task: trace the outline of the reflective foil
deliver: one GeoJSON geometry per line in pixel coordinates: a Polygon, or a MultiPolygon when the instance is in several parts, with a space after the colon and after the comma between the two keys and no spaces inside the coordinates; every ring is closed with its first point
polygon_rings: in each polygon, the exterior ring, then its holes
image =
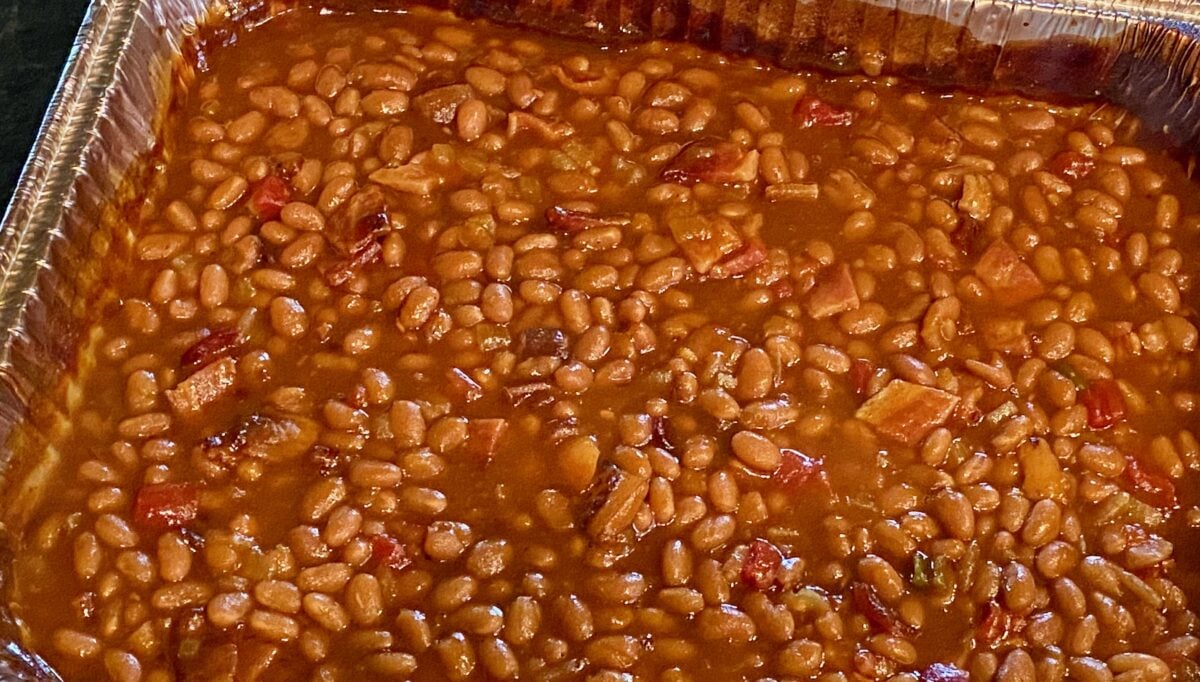
{"type": "MultiPolygon", "coordinates": [[[[38,483],[58,461],[43,434],[72,427],[55,407],[76,400],[69,377],[89,360],[84,329],[102,310],[99,261],[120,270],[136,217],[122,215],[122,193],[134,185],[121,181],[144,171],[174,85],[190,77],[181,54],[195,54],[199,45],[228,38],[228,31],[197,31],[197,26],[254,23],[303,2],[348,11],[401,10],[408,0],[96,0],[88,12],[0,232],[0,443],[0,477],[0,586],[7,587],[7,549],[22,541],[31,502],[47,492],[38,483]]],[[[433,0],[434,4],[460,13],[605,42],[666,38],[687,41],[715,49],[758,56],[786,67],[815,66],[842,73],[895,74],[935,85],[1014,91],[1039,97],[1102,98],[1126,107],[1189,153],[1200,150],[1200,5],[1191,0],[1074,0],[1043,4],[1028,0],[433,0]]],[[[0,680],[59,680],[58,674],[22,648],[19,627],[0,601],[0,680]]]]}

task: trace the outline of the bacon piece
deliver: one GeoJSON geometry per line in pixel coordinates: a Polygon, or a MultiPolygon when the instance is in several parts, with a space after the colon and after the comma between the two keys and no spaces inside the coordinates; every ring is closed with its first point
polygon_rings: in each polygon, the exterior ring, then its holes
{"type": "Polygon", "coordinates": [[[1044,293],[1044,287],[1031,267],[1023,262],[1018,254],[1002,240],[997,240],[983,254],[974,269],[975,274],[988,285],[1000,303],[1007,306],[1015,306],[1040,296],[1044,293]]]}
{"type": "Polygon", "coordinates": [[[350,257],[334,264],[325,271],[324,276],[327,283],[333,287],[341,286],[351,279],[360,269],[378,260],[382,255],[382,246],[376,241],[369,241],[350,257]]]}
{"type": "Polygon", "coordinates": [[[989,646],[1001,643],[1022,632],[1026,626],[1023,618],[1008,610],[995,601],[991,601],[984,605],[981,620],[975,632],[977,642],[989,646]]]}
{"type": "Polygon", "coordinates": [[[976,256],[984,249],[986,234],[984,230],[983,223],[969,216],[964,215],[950,236],[951,243],[964,255],[972,258],[976,256]]]}
{"type": "Polygon", "coordinates": [[[892,609],[885,604],[871,585],[861,582],[855,582],[850,587],[854,608],[864,615],[875,629],[888,634],[899,635],[912,635],[912,628],[899,619],[892,609]]]}
{"type": "Polygon", "coordinates": [[[1078,393],[1078,400],[1086,407],[1088,424],[1092,429],[1101,430],[1108,428],[1124,420],[1127,410],[1124,397],[1116,381],[1109,379],[1098,379],[1090,383],[1083,390],[1078,393]]]}
{"type": "Polygon", "coordinates": [[[135,497],[133,508],[133,522],[143,529],[158,531],[184,526],[193,521],[198,513],[198,489],[191,483],[159,483],[145,486],[139,489],[135,497]]]}
{"type": "Polygon", "coordinates": [[[555,327],[536,327],[524,330],[518,338],[517,349],[517,355],[524,357],[542,357],[547,356],[565,360],[568,356],[568,343],[566,335],[563,330],[555,327]]]}
{"type": "Polygon", "coordinates": [[[473,90],[469,85],[461,83],[434,88],[414,97],[412,101],[414,108],[427,118],[439,124],[446,125],[453,123],[459,106],[473,96],[473,90]]]}
{"type": "Polygon", "coordinates": [[[402,570],[412,563],[412,557],[407,547],[398,540],[388,534],[378,534],[371,536],[371,558],[376,565],[389,567],[395,570],[402,570]]]}
{"type": "Polygon", "coordinates": [[[629,472],[608,461],[602,467],[595,481],[585,495],[584,515],[587,533],[594,539],[603,542],[615,540],[632,524],[649,491],[649,477],[629,472]]]}
{"type": "Polygon", "coordinates": [[[574,129],[572,125],[564,121],[548,121],[525,111],[513,111],[508,114],[507,123],[507,136],[511,139],[523,131],[528,130],[535,132],[546,142],[558,142],[574,134],[574,129]]]}
{"type": "Polygon", "coordinates": [[[510,405],[516,407],[528,403],[533,407],[544,405],[550,402],[553,397],[551,384],[545,382],[532,382],[516,386],[504,387],[503,392],[510,405]]]}
{"type": "Polygon", "coordinates": [[[321,444],[316,444],[309,450],[309,460],[317,469],[321,476],[331,476],[343,470],[349,462],[349,457],[341,452],[338,448],[321,444]]]}
{"type": "Polygon", "coordinates": [[[490,463],[497,453],[500,443],[508,429],[508,420],[500,418],[485,418],[483,419],[471,419],[468,423],[468,436],[466,445],[468,454],[485,464],[490,463]]]}
{"type": "Polygon", "coordinates": [[[946,421],[959,401],[957,396],[942,390],[897,379],[892,381],[863,404],[856,413],[856,417],[874,426],[880,433],[910,445],[917,443],[932,430],[946,421]]]}
{"type": "Polygon", "coordinates": [[[483,388],[465,372],[458,368],[452,368],[446,371],[447,387],[451,395],[458,400],[465,403],[470,403],[483,397],[483,388]]]}
{"type": "Polygon", "coordinates": [[[764,243],[756,239],[750,239],[742,247],[711,268],[709,275],[715,279],[725,279],[744,275],[767,260],[767,251],[764,243]]]}
{"type": "Polygon", "coordinates": [[[750,544],[741,568],[740,575],[742,583],[755,590],[764,591],[769,589],[774,585],[784,558],[782,553],[773,543],[757,537],[750,544]]]}
{"type": "Polygon", "coordinates": [[[951,664],[941,663],[933,663],[926,667],[919,675],[920,682],[969,682],[970,678],[967,672],[956,666],[951,664]]]}
{"type": "Polygon", "coordinates": [[[1124,478],[1129,482],[1134,496],[1146,503],[1163,510],[1178,508],[1178,501],[1175,487],[1172,481],[1165,476],[1146,470],[1137,458],[1131,455],[1126,455],[1127,463],[1123,473],[1124,478]]]}
{"type": "Polygon", "coordinates": [[[853,111],[831,104],[819,98],[811,96],[806,96],[799,99],[793,107],[792,117],[801,128],[849,126],[854,122],[855,115],[853,111]]]}
{"type": "Polygon", "coordinates": [[[217,360],[231,355],[243,342],[239,331],[231,327],[221,327],[211,331],[208,335],[191,345],[182,355],[180,359],[180,367],[186,370],[193,371],[202,368],[217,360]]]}
{"type": "Polygon", "coordinates": [[[717,184],[731,184],[753,182],[758,175],[759,155],[758,150],[744,151],[733,143],[712,138],[707,138],[691,142],[684,146],[676,156],[670,160],[661,172],[661,178],[665,181],[691,186],[701,182],[717,184]]]}
{"type": "Polygon", "coordinates": [[[203,459],[223,468],[232,468],[244,457],[276,461],[286,461],[305,453],[314,443],[319,432],[316,423],[302,418],[277,418],[257,413],[249,416],[232,428],[205,439],[198,448],[203,459]]]}
{"type": "Polygon", "coordinates": [[[1077,181],[1086,177],[1093,171],[1096,161],[1078,152],[1072,151],[1063,151],[1053,156],[1048,165],[1048,171],[1066,180],[1077,181]]]}
{"type": "Polygon", "coordinates": [[[550,70],[564,87],[583,95],[594,96],[611,94],[620,75],[617,69],[610,67],[605,68],[600,75],[587,74],[579,80],[572,79],[561,66],[556,65],[549,68],[550,70]]]}
{"type": "Polygon", "coordinates": [[[286,180],[276,174],[271,174],[258,181],[251,187],[248,205],[251,213],[262,222],[279,219],[282,207],[291,200],[291,189],[286,180]]]}
{"type": "Polygon", "coordinates": [[[176,414],[184,416],[195,414],[208,405],[230,394],[233,390],[237,379],[236,362],[231,358],[225,358],[204,367],[176,385],[174,389],[165,392],[167,398],[176,414]]]}
{"type": "Polygon", "coordinates": [[[400,192],[421,196],[428,196],[441,184],[443,179],[441,175],[425,167],[421,162],[411,162],[401,166],[380,168],[369,175],[369,180],[400,192]]]}
{"type": "Polygon", "coordinates": [[[793,493],[797,493],[807,490],[814,485],[829,489],[829,483],[822,459],[813,457],[794,449],[788,448],[781,448],[781,464],[772,475],[772,480],[783,489],[793,493]]]}
{"type": "Polygon", "coordinates": [[[855,394],[861,396],[865,396],[869,388],[870,381],[874,374],[874,366],[869,360],[858,358],[851,361],[849,376],[851,380],[852,388],[855,394]]]}
{"type": "Polygon", "coordinates": [[[629,217],[623,215],[601,216],[552,205],[545,213],[546,220],[550,228],[556,231],[568,234],[575,234],[589,229],[605,227],[624,227],[630,225],[632,221],[629,217]]]}
{"type": "Polygon", "coordinates": [[[676,204],[669,207],[665,212],[664,219],[674,239],[697,272],[705,275],[726,256],[737,251],[744,243],[738,232],[728,220],[719,216],[711,217],[697,213],[694,207],[676,204]]]}
{"type": "Polygon", "coordinates": [[[651,418],[651,434],[650,445],[660,448],[669,452],[673,452],[675,448],[674,441],[670,425],[670,420],[668,416],[664,415],[651,418]]]}
{"type": "Polygon", "coordinates": [[[840,313],[858,309],[861,303],[848,264],[843,263],[835,267],[822,270],[817,276],[815,285],[809,293],[805,308],[814,319],[823,319],[840,313]]]}

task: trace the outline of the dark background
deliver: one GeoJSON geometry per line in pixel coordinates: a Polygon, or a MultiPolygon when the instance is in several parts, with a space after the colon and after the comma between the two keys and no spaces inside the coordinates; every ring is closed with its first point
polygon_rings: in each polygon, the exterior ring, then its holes
{"type": "Polygon", "coordinates": [[[15,184],[31,147],[88,3],[84,0],[0,0],[0,215],[7,206],[15,184]]]}

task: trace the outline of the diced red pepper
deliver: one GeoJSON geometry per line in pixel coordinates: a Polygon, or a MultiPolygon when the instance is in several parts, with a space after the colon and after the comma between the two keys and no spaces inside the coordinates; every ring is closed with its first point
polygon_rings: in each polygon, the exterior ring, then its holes
{"type": "Polygon", "coordinates": [[[1105,429],[1118,423],[1126,417],[1126,403],[1118,385],[1113,379],[1098,379],[1090,383],[1083,390],[1078,393],[1078,399],[1087,408],[1087,418],[1089,427],[1099,430],[1105,429]]]}
{"type": "Polygon", "coordinates": [[[713,266],[709,273],[714,279],[723,279],[741,276],[747,273],[767,259],[767,253],[765,244],[758,240],[751,239],[745,242],[740,248],[729,255],[722,261],[713,266]]]}
{"type": "Polygon", "coordinates": [[[133,509],[133,519],[136,524],[144,529],[158,531],[185,526],[194,520],[198,513],[198,490],[194,485],[187,483],[163,483],[144,486],[139,489],[135,497],[133,509]]]}
{"type": "Polygon", "coordinates": [[[749,587],[756,590],[763,591],[768,590],[774,585],[784,558],[782,553],[773,543],[757,537],[750,544],[740,572],[741,581],[749,587]]]}
{"type": "Polygon", "coordinates": [[[1161,509],[1172,509],[1178,507],[1178,501],[1174,484],[1169,478],[1160,474],[1146,470],[1135,456],[1126,455],[1127,464],[1124,472],[1124,476],[1131,486],[1133,494],[1139,499],[1146,503],[1161,509]]]}
{"type": "Polygon", "coordinates": [[[849,374],[854,393],[860,396],[865,396],[869,388],[869,384],[874,374],[874,365],[868,360],[860,358],[852,359],[849,374]]]}
{"type": "Polygon", "coordinates": [[[779,467],[772,475],[772,480],[781,487],[791,492],[798,492],[814,487],[829,489],[829,483],[822,459],[809,456],[799,451],[789,448],[782,448],[781,453],[781,462],[779,467]]]}
{"type": "Polygon", "coordinates": [[[793,118],[802,128],[818,127],[850,126],[854,121],[855,115],[853,111],[831,104],[817,97],[807,96],[799,99],[794,106],[792,114],[793,118]]]}
{"type": "Polygon", "coordinates": [[[483,396],[483,388],[465,372],[458,368],[451,368],[446,372],[447,384],[449,391],[453,397],[464,403],[469,403],[479,399],[483,396]]]}
{"type": "Polygon", "coordinates": [[[911,627],[899,619],[892,609],[885,604],[871,585],[861,582],[855,582],[850,586],[854,607],[863,614],[875,629],[888,634],[899,634],[904,635],[911,634],[911,627]]]}
{"type": "Polygon", "coordinates": [[[500,443],[508,429],[508,420],[499,418],[486,418],[484,419],[471,419],[468,423],[468,430],[467,449],[469,454],[484,463],[488,463],[495,457],[500,443]]]}
{"type": "Polygon", "coordinates": [[[1025,627],[1024,619],[1000,605],[997,601],[992,601],[984,605],[980,622],[976,629],[976,641],[988,646],[1002,642],[1023,631],[1025,627]]]}
{"type": "Polygon", "coordinates": [[[272,174],[253,184],[250,192],[249,207],[253,215],[261,221],[278,220],[282,207],[291,200],[291,189],[287,181],[277,175],[272,174]]]}
{"type": "Polygon", "coordinates": [[[968,673],[955,665],[943,663],[933,663],[925,668],[919,675],[920,682],[969,682],[970,677],[968,673]]]}
{"type": "Polygon", "coordinates": [[[402,570],[412,563],[412,557],[407,547],[398,540],[387,534],[378,534],[371,537],[372,560],[379,566],[386,566],[396,570],[402,570]]]}
{"type": "Polygon", "coordinates": [[[626,216],[599,216],[558,206],[554,206],[546,210],[545,216],[548,226],[556,231],[568,234],[572,234],[595,228],[606,227],[621,227],[629,225],[632,221],[626,216]]]}
{"type": "Polygon", "coordinates": [[[1055,155],[1050,161],[1048,167],[1050,172],[1067,180],[1077,181],[1086,177],[1092,172],[1095,166],[1095,161],[1078,152],[1072,151],[1064,151],[1055,155]]]}
{"type": "Polygon", "coordinates": [[[242,341],[239,331],[231,327],[222,327],[213,330],[205,337],[194,343],[181,355],[180,366],[184,369],[191,371],[197,370],[217,360],[228,356],[241,345],[242,341]]]}

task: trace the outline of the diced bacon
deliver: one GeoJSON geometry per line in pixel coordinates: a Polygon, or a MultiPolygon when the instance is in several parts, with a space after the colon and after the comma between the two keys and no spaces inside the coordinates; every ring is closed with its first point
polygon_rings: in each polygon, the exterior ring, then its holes
{"type": "Polygon", "coordinates": [[[388,198],[380,187],[373,185],[368,185],[349,198],[330,220],[332,229],[329,233],[330,240],[341,253],[352,257],[359,253],[370,243],[375,241],[391,227],[388,198]]]}
{"type": "Polygon", "coordinates": [[[861,303],[848,264],[843,263],[838,266],[821,271],[818,275],[814,286],[807,297],[806,309],[814,319],[823,319],[840,313],[858,309],[861,303]]]}
{"type": "Polygon", "coordinates": [[[735,252],[742,246],[743,240],[731,223],[723,217],[717,216],[712,217],[697,213],[692,206],[672,205],[665,213],[665,221],[674,239],[697,272],[705,275],[726,256],[735,252]]]}
{"type": "Polygon", "coordinates": [[[854,393],[860,396],[865,396],[869,388],[869,384],[874,374],[874,366],[869,360],[858,358],[851,361],[851,363],[849,375],[854,393]]]}
{"type": "Polygon", "coordinates": [[[279,176],[273,174],[267,176],[255,183],[250,190],[249,209],[254,216],[262,222],[279,219],[281,208],[291,200],[291,189],[287,182],[279,176]]]}
{"type": "Polygon", "coordinates": [[[594,96],[610,94],[615,86],[619,77],[619,70],[607,66],[600,75],[583,74],[583,77],[577,80],[567,73],[561,66],[555,65],[549,69],[564,87],[583,95],[594,96]]]}
{"type": "Polygon", "coordinates": [[[615,540],[632,524],[649,491],[650,480],[647,476],[630,472],[611,462],[605,462],[585,495],[583,513],[587,533],[594,539],[603,542],[615,540]]]}
{"type": "Polygon", "coordinates": [[[854,582],[850,588],[854,606],[868,621],[875,629],[884,633],[896,635],[906,635],[911,634],[912,628],[899,619],[892,609],[885,604],[872,586],[862,582],[854,582]]]}
{"type": "Polygon", "coordinates": [[[775,545],[768,541],[757,537],[750,544],[741,568],[740,576],[743,583],[752,589],[762,591],[768,590],[774,585],[784,558],[782,553],[775,545]]]}
{"type": "Polygon", "coordinates": [[[772,475],[772,480],[781,488],[792,493],[797,493],[819,489],[829,490],[829,483],[822,459],[810,456],[797,450],[786,448],[781,448],[781,464],[772,475]]]}
{"type": "Polygon", "coordinates": [[[954,665],[945,663],[933,663],[925,668],[919,675],[920,682],[969,682],[970,678],[967,672],[960,668],[954,665]]]}
{"type": "Polygon", "coordinates": [[[631,224],[631,218],[621,215],[601,216],[565,208],[558,206],[554,206],[546,210],[545,216],[548,226],[553,230],[568,234],[575,234],[589,229],[605,227],[624,227],[631,224]]]}
{"type": "Polygon", "coordinates": [[[1108,428],[1124,420],[1127,411],[1124,397],[1116,381],[1109,379],[1098,379],[1090,383],[1083,390],[1078,393],[1078,400],[1086,407],[1088,424],[1092,429],[1101,430],[1108,428]]]}
{"type": "Polygon", "coordinates": [[[768,259],[765,245],[760,240],[752,239],[744,243],[742,247],[714,266],[709,273],[713,279],[724,279],[743,276],[768,259]]]}
{"type": "Polygon", "coordinates": [[[546,382],[531,382],[515,386],[504,387],[503,392],[510,405],[515,407],[527,404],[534,407],[546,404],[553,399],[552,386],[546,382]]]}
{"type": "Polygon", "coordinates": [[[910,445],[917,443],[931,431],[945,422],[959,401],[957,396],[942,390],[897,379],[892,381],[863,404],[856,413],[857,418],[873,425],[880,433],[910,445]]]}
{"type": "Polygon", "coordinates": [[[135,497],[133,509],[133,519],[136,525],[144,529],[158,531],[185,526],[196,518],[198,511],[198,490],[194,485],[187,483],[159,483],[145,486],[139,489],[135,497]]]}
{"type": "Polygon", "coordinates": [[[193,371],[204,367],[219,359],[227,357],[241,345],[242,341],[239,331],[231,327],[222,327],[211,331],[208,335],[193,344],[181,355],[180,366],[186,370],[193,371]]]}
{"type": "Polygon", "coordinates": [[[986,234],[984,230],[983,223],[969,216],[964,215],[950,237],[951,241],[963,255],[974,258],[983,250],[985,245],[986,234]]]}
{"type": "Polygon", "coordinates": [[[371,558],[376,565],[389,567],[395,570],[402,570],[412,564],[412,557],[407,547],[398,540],[387,534],[378,534],[371,536],[371,558]]]}
{"type": "Polygon", "coordinates": [[[510,139],[527,130],[534,132],[546,142],[558,142],[573,135],[575,131],[572,125],[564,121],[548,121],[528,112],[520,111],[513,111],[508,114],[507,121],[507,135],[510,139]]]}
{"type": "Polygon", "coordinates": [[[483,397],[483,388],[463,370],[456,368],[451,368],[446,372],[447,388],[452,397],[464,403],[470,403],[483,397]]]}
{"type": "Polygon", "coordinates": [[[330,476],[338,473],[344,469],[348,463],[350,458],[335,447],[318,444],[309,449],[308,457],[310,462],[322,476],[330,476]]]}
{"type": "Polygon", "coordinates": [[[1146,503],[1163,510],[1178,508],[1178,500],[1175,487],[1172,481],[1165,476],[1146,470],[1137,458],[1131,455],[1126,455],[1127,464],[1123,474],[1130,485],[1134,496],[1146,503]]]}
{"type": "Polygon", "coordinates": [[[568,341],[565,333],[562,329],[555,327],[535,327],[524,330],[517,339],[517,355],[523,357],[552,357],[564,360],[569,356],[568,341]]]}
{"type": "Polygon", "coordinates": [[[376,241],[370,241],[364,245],[350,257],[334,264],[324,273],[325,280],[330,286],[335,287],[341,286],[351,279],[362,268],[378,260],[382,255],[382,246],[376,241]]]}
{"type": "Polygon", "coordinates": [[[181,382],[173,389],[165,392],[168,400],[177,415],[194,415],[208,405],[233,392],[237,377],[236,362],[231,358],[224,358],[199,370],[181,382]]]}
{"type": "Polygon", "coordinates": [[[315,443],[318,433],[318,425],[311,420],[298,417],[290,418],[277,418],[261,414],[252,414],[230,429],[205,439],[199,447],[201,459],[222,468],[232,468],[243,458],[267,459],[273,461],[286,461],[305,453],[315,443]]]}
{"type": "Polygon", "coordinates": [[[473,96],[473,90],[469,85],[462,83],[433,88],[413,98],[412,103],[414,108],[427,118],[437,123],[445,125],[453,123],[458,107],[473,96]]]}
{"type": "Polygon", "coordinates": [[[794,106],[792,114],[793,118],[802,128],[848,126],[853,123],[855,116],[853,111],[826,102],[816,97],[806,96],[799,99],[794,106]]]}
{"type": "Polygon", "coordinates": [[[1024,619],[1000,605],[998,602],[992,601],[984,605],[980,622],[976,629],[976,639],[978,643],[989,646],[1001,643],[1022,632],[1025,627],[1024,619]]]}
{"type": "Polygon", "coordinates": [[[669,417],[664,415],[653,417],[651,421],[651,436],[650,445],[660,448],[669,452],[674,452],[675,446],[669,417]]]}
{"type": "Polygon", "coordinates": [[[1042,295],[1045,290],[1040,280],[1031,267],[1022,261],[1019,255],[1005,242],[997,240],[983,254],[974,269],[975,274],[987,284],[1001,304],[1009,306],[1018,305],[1042,295]]]}
{"type": "Polygon", "coordinates": [[[397,191],[418,196],[428,196],[443,183],[443,177],[433,170],[426,168],[424,164],[415,161],[401,166],[380,168],[369,175],[370,181],[397,191]]]}
{"type": "Polygon", "coordinates": [[[777,301],[783,301],[792,298],[796,292],[790,280],[785,275],[771,284],[769,288],[777,301]]]}
{"type": "Polygon", "coordinates": [[[1095,161],[1078,152],[1072,151],[1064,151],[1057,154],[1049,161],[1048,168],[1050,172],[1067,180],[1076,181],[1087,177],[1095,167],[1095,161]]]}
{"type": "Polygon", "coordinates": [[[468,423],[468,431],[467,448],[468,454],[486,464],[490,462],[496,455],[500,444],[508,428],[508,420],[500,418],[485,418],[483,419],[471,419],[468,423]]]}
{"type": "Polygon", "coordinates": [[[707,138],[689,143],[683,147],[677,155],[668,162],[661,173],[661,178],[665,181],[691,186],[701,182],[717,184],[732,184],[753,182],[758,175],[759,155],[758,150],[744,151],[732,142],[707,138]]]}

